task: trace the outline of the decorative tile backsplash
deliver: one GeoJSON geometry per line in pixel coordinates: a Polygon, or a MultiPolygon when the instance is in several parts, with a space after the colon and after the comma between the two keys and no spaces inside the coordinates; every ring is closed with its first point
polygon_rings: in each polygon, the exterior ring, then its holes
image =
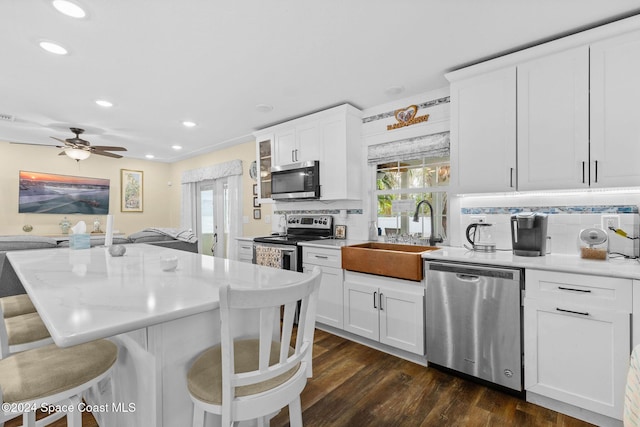
{"type": "MultiPolygon", "coordinates": [[[[466,243],[465,233],[468,225],[476,221],[478,216],[484,216],[487,223],[494,224],[492,235],[496,242],[497,248],[507,250],[511,248],[511,215],[521,212],[541,212],[549,215],[548,228],[548,234],[551,238],[551,252],[558,254],[578,254],[580,245],[578,235],[582,229],[593,227],[601,227],[602,215],[611,214],[620,216],[620,228],[633,237],[638,236],[640,229],[640,217],[637,205],[574,205],[572,206],[511,206],[489,207],[465,207],[460,209],[461,214],[460,229],[463,243],[466,243]]],[[[627,239],[614,233],[613,231],[607,230],[609,238],[609,253],[619,253],[630,256],[638,256],[638,240],[627,239]]]]}
{"type": "Polygon", "coordinates": [[[599,206],[551,206],[513,207],[483,207],[461,208],[461,215],[513,214],[523,212],[536,212],[550,214],[616,214],[630,214],[639,212],[638,206],[632,205],[622,205],[618,206],[604,205],[599,206]]]}

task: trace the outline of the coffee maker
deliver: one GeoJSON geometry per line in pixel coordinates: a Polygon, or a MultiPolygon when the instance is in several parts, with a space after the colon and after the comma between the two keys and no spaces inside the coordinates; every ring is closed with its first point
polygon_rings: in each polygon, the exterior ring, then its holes
{"type": "Polygon", "coordinates": [[[526,212],[511,215],[511,230],[513,251],[514,255],[523,256],[544,256],[546,252],[548,216],[542,213],[526,212]]]}

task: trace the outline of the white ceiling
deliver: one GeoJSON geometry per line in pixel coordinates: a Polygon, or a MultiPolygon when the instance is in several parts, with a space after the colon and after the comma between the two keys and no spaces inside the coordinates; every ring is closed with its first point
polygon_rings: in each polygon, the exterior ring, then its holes
{"type": "MultiPolygon", "coordinates": [[[[95,145],[127,146],[126,157],[141,158],[152,153],[158,161],[171,162],[250,140],[250,133],[266,126],[346,102],[363,109],[447,86],[443,73],[503,53],[640,12],[639,0],[330,0],[322,1],[288,0],[73,0],[89,14],[82,21],[58,13],[48,0],[4,0],[0,2],[0,114],[14,116],[14,122],[0,120],[0,140],[40,144],[56,144],[50,137],[71,138],[70,125],[87,129],[83,137],[95,145]],[[44,39],[57,41],[69,50],[69,55],[59,57],[39,49],[38,42],[44,39]],[[109,110],[96,105],[94,101],[100,97],[115,103],[109,110]],[[273,104],[273,111],[266,113],[256,111],[256,104],[273,104]],[[388,96],[386,88],[403,85],[405,92],[388,96]],[[193,120],[198,126],[188,129],[181,125],[182,120],[193,120]],[[174,143],[184,147],[179,153],[170,148],[174,143]]],[[[42,147],[56,155],[56,148],[42,147]]]]}

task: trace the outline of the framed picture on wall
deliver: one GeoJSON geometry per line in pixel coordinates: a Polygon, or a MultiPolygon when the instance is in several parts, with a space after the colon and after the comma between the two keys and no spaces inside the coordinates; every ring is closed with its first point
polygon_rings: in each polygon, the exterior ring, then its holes
{"type": "Polygon", "coordinates": [[[253,217],[256,221],[257,220],[261,219],[261,210],[259,209],[254,209],[253,212],[253,217]]]}
{"type": "Polygon", "coordinates": [[[261,205],[258,201],[258,198],[257,197],[253,197],[253,206],[254,208],[258,208],[262,206],[261,205]]]}
{"type": "Polygon", "coordinates": [[[121,212],[143,212],[143,172],[134,170],[121,169],[121,212]]]}
{"type": "Polygon", "coordinates": [[[335,228],[334,233],[334,237],[337,239],[346,239],[346,225],[336,225],[335,228]]]}
{"type": "Polygon", "coordinates": [[[257,196],[258,192],[257,194],[257,184],[253,184],[253,195],[256,196],[257,196]]]}

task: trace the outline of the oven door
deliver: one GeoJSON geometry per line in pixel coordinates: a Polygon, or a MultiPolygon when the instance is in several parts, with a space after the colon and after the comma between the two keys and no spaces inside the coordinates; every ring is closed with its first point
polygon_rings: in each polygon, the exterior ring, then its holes
{"type": "Polygon", "coordinates": [[[297,271],[298,261],[298,249],[296,245],[289,245],[262,243],[254,242],[253,255],[253,263],[259,265],[268,266],[293,271],[297,271]]]}

